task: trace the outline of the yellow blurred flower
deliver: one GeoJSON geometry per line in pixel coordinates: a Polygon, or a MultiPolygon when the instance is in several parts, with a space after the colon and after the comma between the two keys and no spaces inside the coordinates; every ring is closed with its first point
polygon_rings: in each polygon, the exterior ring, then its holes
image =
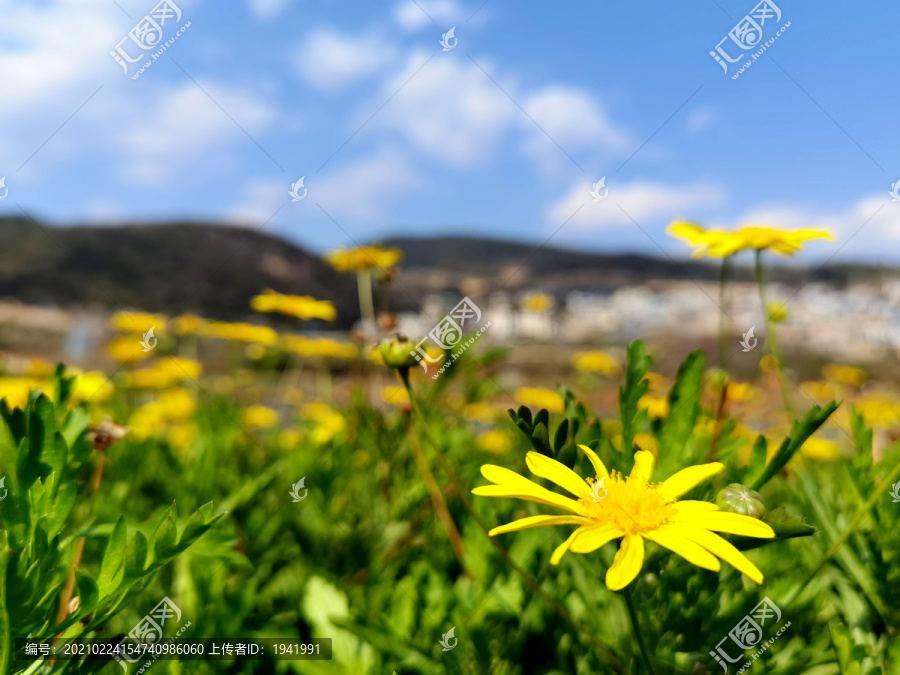
{"type": "Polygon", "coordinates": [[[658,443],[656,439],[653,435],[642,432],[636,434],[634,438],[634,445],[635,445],[642,450],[649,452],[654,456],[658,456],[658,443]]]}
{"type": "Polygon", "coordinates": [[[398,406],[410,406],[410,401],[407,390],[402,386],[384,386],[381,390],[381,399],[383,403],[398,406]]]}
{"type": "Polygon", "coordinates": [[[801,249],[805,241],[813,239],[833,239],[831,233],[824,231],[807,229],[790,231],[767,227],[753,226],[743,227],[736,231],[708,230],[690,222],[674,222],[666,229],[670,235],[683,240],[695,247],[692,257],[726,257],[744,250],[770,250],[781,256],[792,256],[801,249]]]}
{"type": "Polygon", "coordinates": [[[532,313],[543,313],[552,309],[555,305],[555,300],[551,295],[544,293],[530,293],[523,296],[520,300],[519,304],[522,311],[532,313]]]}
{"type": "Polygon", "coordinates": [[[43,379],[47,379],[51,377],[55,370],[55,366],[49,362],[39,358],[30,358],[24,370],[24,374],[28,377],[43,379]]]}
{"type": "Polygon", "coordinates": [[[865,383],[867,376],[866,372],[862,369],[846,365],[834,364],[828,364],[822,368],[824,379],[848,386],[858,387],[865,383]]]}
{"type": "Polygon", "coordinates": [[[166,390],[160,393],[158,401],[164,416],[168,419],[187,419],[191,417],[196,413],[198,405],[197,400],[197,394],[195,391],[182,388],[175,388],[166,390]]]}
{"type": "Polygon", "coordinates": [[[667,416],[669,412],[669,402],[667,397],[663,396],[657,396],[646,394],[638,400],[638,408],[647,410],[650,417],[659,418],[663,418],[667,416]]]}
{"type": "Polygon", "coordinates": [[[347,423],[343,415],[327,404],[320,402],[304,404],[301,409],[301,417],[308,421],[313,422],[314,426],[310,434],[309,439],[314,445],[319,446],[329,442],[338,434],[346,429],[347,423]]]}
{"type": "Polygon", "coordinates": [[[114,387],[108,375],[101,371],[93,371],[77,375],[73,388],[72,394],[74,401],[85,401],[89,400],[93,403],[98,403],[103,402],[109,399],[114,391],[114,387]]]}
{"type": "Polygon", "coordinates": [[[495,429],[479,434],[476,438],[476,444],[481,450],[497,454],[501,454],[505,453],[512,447],[513,441],[511,434],[507,431],[495,429]]]}
{"type": "Polygon", "coordinates": [[[866,395],[854,402],[853,407],[863,418],[867,425],[885,428],[892,427],[900,423],[900,399],[895,395],[884,392],[874,392],[866,395]]]}
{"type": "Polygon", "coordinates": [[[583,372],[596,373],[608,377],[616,377],[621,371],[621,367],[618,361],[606,352],[602,350],[596,350],[585,352],[578,352],[572,358],[572,362],[576,370],[583,372]]]}
{"type": "Polygon", "coordinates": [[[112,338],[107,345],[107,352],[110,357],[119,363],[134,362],[149,358],[153,353],[144,351],[138,338],[132,335],[127,336],[123,335],[117,335],[112,338]]]}
{"type": "Polygon", "coordinates": [[[787,317],[787,309],[785,304],[776,302],[771,302],[767,304],[767,311],[770,321],[777,323],[784,321],[787,317]]]}
{"type": "Polygon", "coordinates": [[[485,424],[489,424],[495,421],[497,417],[497,409],[484,402],[475,402],[464,405],[459,412],[465,419],[485,424]]]}
{"type": "Polygon", "coordinates": [[[254,405],[246,407],[242,414],[242,419],[244,426],[254,429],[266,429],[274,427],[279,423],[279,415],[274,409],[261,405],[254,405]]]}
{"type": "Polygon", "coordinates": [[[802,445],[800,450],[803,455],[816,460],[827,460],[834,459],[840,456],[840,450],[838,444],[833,441],[816,437],[815,436],[810,438],[802,445]]]}
{"type": "Polygon", "coordinates": [[[286,350],[297,354],[305,358],[311,358],[315,357],[343,359],[348,360],[355,358],[360,350],[355,344],[340,342],[333,339],[320,337],[312,338],[300,335],[286,335],[281,338],[281,347],[286,350]]]}
{"type": "Polygon", "coordinates": [[[176,317],[173,321],[173,332],[177,335],[187,336],[200,334],[204,332],[206,325],[205,319],[192,314],[186,314],[176,317]]]}
{"type": "Polygon", "coordinates": [[[246,357],[250,360],[256,361],[262,359],[266,354],[266,347],[257,343],[251,343],[246,346],[244,350],[246,357]]]}
{"type": "Polygon", "coordinates": [[[726,390],[726,400],[733,402],[747,402],[753,400],[759,392],[759,389],[747,382],[743,383],[740,382],[730,381],[726,390]]]}
{"type": "Polygon", "coordinates": [[[818,403],[824,403],[838,398],[839,394],[838,388],[834,384],[824,381],[805,381],[800,384],[800,389],[818,403]]]}
{"type": "Polygon", "coordinates": [[[543,388],[523,387],[517,389],[514,394],[515,400],[521,405],[531,408],[545,408],[550,412],[558,414],[562,414],[565,408],[564,401],[561,395],[553,390],[543,388]]]}
{"type": "Polygon", "coordinates": [[[198,431],[196,425],[192,422],[179,422],[170,426],[166,432],[166,438],[169,444],[174,448],[179,449],[183,449],[191,445],[198,436],[198,431]]]}
{"type": "Polygon", "coordinates": [[[133,335],[142,334],[153,328],[156,335],[165,334],[168,318],[162,314],[154,314],[143,312],[128,312],[120,311],[113,314],[110,318],[110,324],[115,330],[133,335]]]}
{"type": "Polygon", "coordinates": [[[130,429],[129,436],[136,441],[142,441],[154,436],[160,436],[165,430],[165,416],[164,411],[159,402],[151,402],[136,409],[131,415],[128,422],[128,426],[130,429]]]}
{"type": "Polygon", "coordinates": [[[166,389],[181,381],[188,380],[196,380],[203,372],[202,364],[194,360],[178,357],[165,357],[149,364],[145,367],[134,371],[126,380],[127,387],[140,388],[166,389]]]}
{"type": "Polygon", "coordinates": [[[278,442],[280,446],[283,450],[292,450],[300,443],[302,436],[299,430],[295,428],[287,428],[280,431],[278,442]]]}
{"type": "Polygon", "coordinates": [[[304,320],[315,319],[322,319],[328,321],[336,320],[336,310],[331,302],[317,300],[311,296],[284,295],[267,288],[263,293],[252,298],[250,304],[253,309],[258,312],[271,312],[278,313],[304,320]]]}
{"type": "Polygon", "coordinates": [[[644,376],[641,381],[648,381],[648,393],[658,395],[667,393],[671,386],[671,380],[663,375],[649,370],[644,376]]]}
{"type": "Polygon", "coordinates": [[[377,245],[344,249],[330,251],[324,256],[326,261],[335,269],[340,272],[351,272],[367,270],[374,268],[384,269],[392,267],[399,263],[403,256],[402,250],[396,249],[387,249],[377,245]]]}
{"type": "Polygon", "coordinates": [[[209,336],[236,342],[257,343],[268,346],[276,345],[278,341],[278,333],[269,327],[240,322],[233,323],[225,322],[210,322],[205,326],[204,333],[209,336]]]}
{"type": "Polygon", "coordinates": [[[0,399],[5,399],[10,408],[24,408],[28,401],[29,393],[33,390],[39,389],[48,396],[52,397],[54,393],[52,382],[38,380],[34,378],[16,377],[0,377],[0,399]]]}

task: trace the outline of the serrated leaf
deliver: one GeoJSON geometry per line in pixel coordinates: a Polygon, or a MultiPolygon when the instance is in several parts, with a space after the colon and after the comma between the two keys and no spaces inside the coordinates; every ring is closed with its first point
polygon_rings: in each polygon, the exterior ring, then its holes
{"type": "Polygon", "coordinates": [[[171,517],[167,517],[156,531],[153,542],[153,562],[161,561],[172,555],[175,545],[177,533],[177,528],[175,522],[171,517]]]}
{"type": "Polygon", "coordinates": [[[659,447],[667,449],[664,455],[664,476],[673,473],[669,469],[685,465],[688,458],[682,456],[686,443],[692,435],[700,410],[700,398],[705,357],[702,352],[696,351],[691,353],[679,368],[675,383],[669,393],[669,413],[662,423],[659,435],[659,447]]]}

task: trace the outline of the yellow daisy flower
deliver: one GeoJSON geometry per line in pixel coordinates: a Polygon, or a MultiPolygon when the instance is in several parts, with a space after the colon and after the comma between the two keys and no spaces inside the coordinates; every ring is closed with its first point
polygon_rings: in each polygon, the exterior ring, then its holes
{"type": "Polygon", "coordinates": [[[863,385],[867,378],[866,371],[856,367],[838,364],[829,364],[823,367],[822,372],[826,380],[849,386],[859,387],[863,385]]]}
{"type": "Polygon", "coordinates": [[[403,258],[403,252],[398,249],[386,249],[378,245],[364,246],[349,249],[339,249],[326,253],[325,260],[336,270],[340,272],[351,272],[367,270],[374,268],[386,269],[395,266],[403,258]]]}
{"type": "Polygon", "coordinates": [[[567,511],[571,515],[555,516],[543,515],[527,517],[490,530],[490,536],[546,525],[570,524],[579,526],[552,554],[550,561],[555,566],[567,551],[588,554],[614,539],[621,539],[622,543],[606,576],[606,586],[613,591],[626,587],[640,572],[644,557],[644,539],[648,539],[704,569],[719,571],[721,558],[757,583],[763,583],[763,574],[745,556],[716,532],[761,538],[772,538],[776,535],[770,526],[755,518],[719,510],[716,504],[702,501],[680,501],[676,499],[725,468],[721,463],[711,463],[682,469],[661,483],[651,482],[655,459],[648,451],[635,452],[635,464],[629,476],[609,472],[598,456],[588,447],[579,445],[596,470],[596,478],[586,480],[558,461],[535,452],[526,454],[526,463],[533,474],[550,481],[574,495],[575,499],[555,493],[508,469],[493,465],[483,465],[482,475],[495,484],[473,488],[473,495],[514,498],[537,502],[567,511]],[[592,487],[595,481],[603,481],[603,497],[597,501],[592,487]]]}
{"type": "Polygon", "coordinates": [[[563,414],[565,408],[565,404],[561,395],[551,389],[532,387],[521,387],[516,390],[514,394],[515,400],[521,405],[531,408],[546,408],[550,413],[563,414]]]}
{"type": "Polygon", "coordinates": [[[832,234],[826,231],[805,229],[789,231],[757,226],[743,227],[734,232],[719,230],[707,230],[695,224],[686,222],[673,222],[667,230],[670,235],[683,240],[695,247],[692,257],[726,257],[744,250],[770,250],[781,256],[792,256],[801,249],[805,241],[819,238],[833,240],[832,234]]]}
{"type": "Polygon", "coordinates": [[[621,370],[619,362],[603,350],[596,350],[585,352],[578,352],[572,358],[572,362],[575,369],[581,372],[595,373],[609,377],[617,376],[621,370]]]}

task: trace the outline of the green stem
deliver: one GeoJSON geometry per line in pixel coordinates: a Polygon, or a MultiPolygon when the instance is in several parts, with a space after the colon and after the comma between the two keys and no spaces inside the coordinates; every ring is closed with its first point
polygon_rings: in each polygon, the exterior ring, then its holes
{"type": "Polygon", "coordinates": [[[633,600],[631,586],[625,588],[623,593],[628,611],[634,634],[639,647],[646,670],[651,675],[655,674],[654,673],[649,654],[640,629],[637,615],[633,600]]]}
{"type": "Polygon", "coordinates": [[[775,324],[771,319],[768,309],[765,285],[765,272],[762,263],[762,250],[757,248],[756,253],[755,273],[767,332],[767,344],[770,354],[775,362],[776,376],[781,392],[789,424],[794,420],[795,414],[782,366],[783,361],[781,356],[775,324]]]}
{"type": "Polygon", "coordinates": [[[730,331],[728,330],[730,326],[726,325],[727,315],[725,307],[726,303],[726,289],[728,281],[730,277],[731,265],[731,256],[726,256],[722,261],[720,272],[719,289],[719,304],[720,308],[719,325],[718,358],[718,367],[723,370],[726,361],[725,356],[728,349],[730,338],[730,331]]]}
{"type": "Polygon", "coordinates": [[[366,333],[371,325],[372,332],[377,330],[374,306],[372,284],[372,274],[370,269],[366,269],[357,271],[358,291],[361,315],[363,322],[363,332],[366,333]]]}

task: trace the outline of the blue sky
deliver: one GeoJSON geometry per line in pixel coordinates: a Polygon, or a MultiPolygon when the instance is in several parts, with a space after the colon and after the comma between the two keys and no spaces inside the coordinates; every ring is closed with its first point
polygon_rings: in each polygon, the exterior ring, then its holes
{"type": "Polygon", "coordinates": [[[665,236],[665,225],[678,217],[727,228],[750,223],[831,229],[837,241],[811,244],[805,260],[900,260],[900,205],[888,192],[900,176],[900,130],[896,118],[896,3],[776,2],[781,14],[761,25],[764,43],[791,22],[751,67],[732,80],[745,55],[725,74],[709,54],[721,40],[729,56],[741,51],[728,32],[757,5],[751,0],[688,0],[682,3],[538,2],[427,0],[376,3],[327,0],[174,0],[183,15],[162,26],[164,42],[189,20],[190,25],[138,79],[131,79],[142,59],[124,74],[109,53],[156,3],[141,0],[0,0],[0,170],[10,194],[0,202],[0,214],[30,214],[58,225],[185,218],[223,221],[275,233],[315,251],[396,235],[478,234],[599,251],[628,251],[685,256],[686,248],[665,236]],[[591,199],[591,184],[605,175],[609,192],[601,202],[591,199]],[[293,203],[287,190],[303,175],[307,197],[293,203]],[[442,52],[441,35],[455,25],[456,47],[442,52]]]}

